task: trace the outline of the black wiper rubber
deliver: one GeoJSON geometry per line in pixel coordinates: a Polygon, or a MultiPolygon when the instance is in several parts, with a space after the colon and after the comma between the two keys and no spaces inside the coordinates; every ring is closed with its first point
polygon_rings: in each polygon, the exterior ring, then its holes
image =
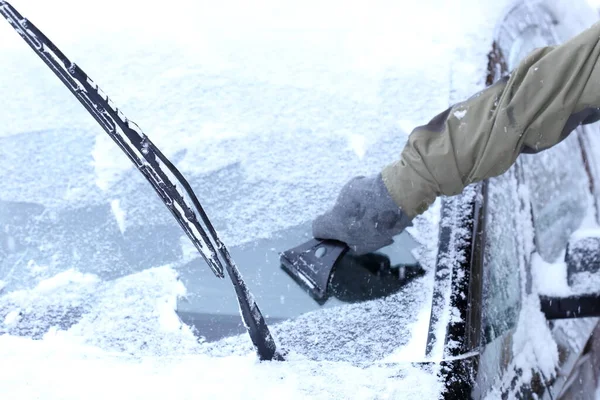
{"type": "Polygon", "coordinates": [[[133,121],[128,120],[82,69],[68,59],[45,35],[6,1],[0,0],[0,12],[27,43],[55,74],[116,143],[148,181],[175,218],[217,277],[224,277],[223,269],[224,265],[235,289],[242,319],[247,329],[258,355],[261,360],[284,360],[277,349],[264,318],[241,276],[227,249],[218,236],[203,208],[186,179],[150,140],[133,121]],[[177,184],[184,189],[184,194],[179,191],[177,184]],[[191,207],[186,196],[191,200],[191,207]]]}

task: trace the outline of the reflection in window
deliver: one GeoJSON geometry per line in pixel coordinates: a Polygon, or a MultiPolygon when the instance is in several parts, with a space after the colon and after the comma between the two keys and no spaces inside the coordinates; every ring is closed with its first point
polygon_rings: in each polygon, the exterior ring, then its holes
{"type": "Polygon", "coordinates": [[[535,229],[535,242],[537,251],[546,262],[555,262],[565,249],[570,236],[580,225],[586,214],[591,201],[589,190],[589,183],[577,136],[579,132],[573,132],[567,139],[550,149],[534,155],[522,156],[523,174],[531,196],[532,207],[535,229]]]}

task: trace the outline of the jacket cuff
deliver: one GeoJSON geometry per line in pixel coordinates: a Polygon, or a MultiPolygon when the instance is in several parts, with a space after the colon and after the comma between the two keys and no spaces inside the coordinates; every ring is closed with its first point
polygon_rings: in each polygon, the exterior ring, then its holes
{"type": "Polygon", "coordinates": [[[432,188],[425,188],[429,185],[422,185],[423,177],[416,176],[416,172],[410,168],[409,164],[400,159],[400,160],[389,165],[384,168],[381,173],[383,182],[393,200],[409,218],[413,218],[418,215],[426,211],[436,198],[435,190],[432,188]],[[403,188],[410,188],[410,190],[403,190],[403,188]]]}

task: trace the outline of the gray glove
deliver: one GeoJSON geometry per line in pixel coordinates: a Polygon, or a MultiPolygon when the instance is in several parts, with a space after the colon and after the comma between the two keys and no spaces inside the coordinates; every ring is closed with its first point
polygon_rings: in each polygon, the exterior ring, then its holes
{"type": "Polygon", "coordinates": [[[345,243],[358,255],[372,252],[393,242],[392,238],[403,231],[406,227],[412,225],[410,217],[406,216],[393,200],[383,182],[381,174],[370,177],[358,176],[349,181],[342,189],[333,208],[313,221],[313,237],[320,239],[334,239],[345,243]]]}

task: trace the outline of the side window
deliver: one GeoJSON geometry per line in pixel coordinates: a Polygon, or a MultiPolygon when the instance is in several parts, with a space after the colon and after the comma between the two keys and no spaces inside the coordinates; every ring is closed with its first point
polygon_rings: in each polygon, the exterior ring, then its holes
{"type": "Polygon", "coordinates": [[[489,343],[514,327],[517,322],[521,304],[521,265],[523,240],[519,220],[520,201],[518,195],[518,190],[515,167],[503,175],[489,180],[488,185],[488,200],[485,231],[486,239],[484,254],[482,319],[483,339],[485,344],[489,343]]]}
{"type": "MultiPolygon", "coordinates": [[[[512,333],[517,326],[521,305],[521,296],[531,290],[530,254],[536,250],[546,262],[554,262],[566,247],[569,238],[573,231],[579,228],[591,205],[590,184],[579,140],[587,138],[574,131],[566,140],[554,147],[538,154],[520,156],[515,166],[504,175],[488,181],[488,204],[486,228],[486,246],[484,256],[482,314],[482,343],[484,347],[480,360],[477,391],[481,395],[489,392],[499,379],[508,378],[506,390],[511,391],[520,389],[510,384],[511,373],[503,374],[513,361],[513,342],[512,333]]],[[[561,17],[552,14],[545,5],[516,5],[507,14],[496,32],[496,44],[501,51],[508,71],[513,70],[521,60],[536,48],[560,42],[554,27],[561,17]]],[[[600,163],[591,162],[589,166],[591,175],[600,177],[600,163]]],[[[553,334],[561,322],[554,324],[553,334]]],[[[570,321],[568,326],[569,332],[574,328],[570,321]]]]}
{"type": "MultiPolygon", "coordinates": [[[[512,334],[517,326],[521,309],[524,284],[527,278],[524,274],[528,251],[530,251],[532,225],[530,207],[522,201],[521,189],[521,167],[517,164],[501,176],[488,180],[484,254],[483,255],[481,340],[482,350],[474,397],[483,397],[498,383],[512,359],[512,334]]],[[[498,25],[495,42],[500,54],[496,54],[493,75],[498,76],[512,70],[520,60],[536,47],[541,47],[554,40],[546,22],[554,19],[543,9],[528,5],[515,5],[498,25]]]]}
{"type": "Polygon", "coordinates": [[[513,167],[504,175],[488,180],[484,255],[483,259],[481,340],[482,350],[474,398],[483,397],[483,394],[488,392],[504,372],[512,357],[511,333],[516,327],[521,309],[522,277],[525,241],[523,235],[524,220],[520,197],[518,193],[517,168],[513,167]]]}
{"type": "MultiPolygon", "coordinates": [[[[537,154],[520,156],[518,162],[521,166],[523,182],[528,189],[531,202],[536,250],[545,261],[553,263],[565,248],[571,233],[579,227],[587,212],[590,199],[589,180],[586,172],[578,139],[579,132],[573,132],[567,139],[552,148],[537,154]]],[[[524,29],[510,47],[508,62],[509,69],[515,68],[521,60],[536,48],[557,43],[553,33],[553,26],[547,22],[553,19],[547,12],[540,9],[536,17],[542,19],[538,24],[524,29]]]]}
{"type": "Polygon", "coordinates": [[[565,249],[570,236],[581,224],[591,203],[591,196],[589,190],[589,179],[584,165],[582,153],[578,138],[579,132],[573,132],[566,140],[550,149],[534,155],[524,155],[520,157],[524,182],[528,189],[531,202],[535,239],[536,250],[545,261],[554,262],[565,249]]]}
{"type": "Polygon", "coordinates": [[[590,190],[591,190],[596,212],[596,218],[600,217],[600,152],[596,149],[600,149],[600,123],[595,123],[593,124],[585,125],[579,128],[579,137],[585,159],[585,165],[590,176],[590,190]]]}

